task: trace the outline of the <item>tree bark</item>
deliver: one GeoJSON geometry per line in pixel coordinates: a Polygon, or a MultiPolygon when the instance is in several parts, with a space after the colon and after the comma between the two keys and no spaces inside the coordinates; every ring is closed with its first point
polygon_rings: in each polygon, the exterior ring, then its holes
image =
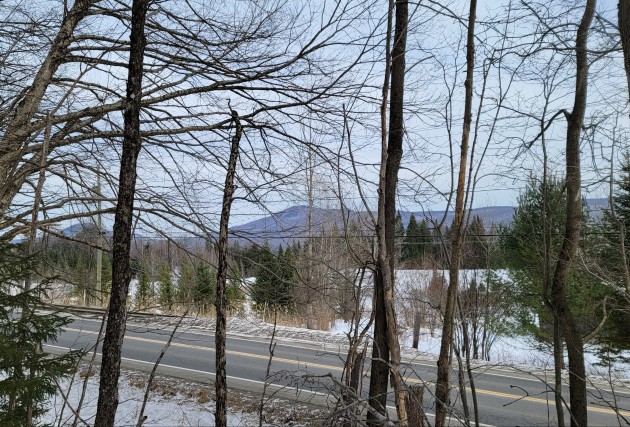
{"type": "Polygon", "coordinates": [[[630,1],[626,0],[619,0],[618,7],[618,23],[623,53],[625,70],[628,84],[629,96],[630,98],[630,1]]]}
{"type": "Polygon", "coordinates": [[[141,146],[140,121],[144,50],[146,45],[144,30],[146,15],[150,0],[133,0],[132,7],[129,64],[125,107],[124,112],[124,131],[119,182],[119,188],[113,233],[112,268],[112,282],[107,324],[103,345],[98,406],[94,425],[98,427],[110,427],[114,425],[118,401],[118,382],[120,371],[121,353],[126,325],[128,288],[131,278],[130,258],[131,232],[137,170],[137,160],[141,146]]]}
{"type": "Polygon", "coordinates": [[[418,308],[414,306],[414,310],[413,333],[413,337],[412,346],[414,349],[418,349],[419,345],[419,340],[421,321],[421,315],[418,308]]]}
{"type": "Polygon", "coordinates": [[[396,200],[398,174],[403,152],[404,124],[404,99],[405,61],[408,21],[408,0],[397,0],[395,7],[395,22],[394,43],[392,53],[391,98],[390,107],[389,136],[387,152],[387,163],[385,179],[384,210],[384,252],[379,251],[379,257],[383,254],[384,278],[384,292],[388,338],[390,350],[390,371],[395,394],[395,400],[399,426],[403,427],[407,426],[406,388],[400,370],[400,348],[395,310],[395,303],[394,290],[395,278],[396,200]]]}
{"type": "MultiPolygon", "coordinates": [[[[400,353],[394,304],[395,235],[396,213],[396,194],[398,175],[403,152],[404,122],[404,93],[405,61],[408,15],[408,1],[400,0],[395,3],[395,22],[394,41],[391,57],[391,94],[388,136],[385,135],[385,113],[381,110],[382,128],[382,149],[381,170],[379,184],[379,198],[377,228],[378,251],[375,275],[375,295],[376,299],[375,334],[370,395],[372,407],[384,415],[386,408],[387,379],[390,374],[394,388],[397,413],[399,425],[407,426],[407,416],[404,381],[400,373],[400,353]],[[375,363],[375,357],[380,359],[375,363]]],[[[369,425],[381,424],[370,415],[368,417],[369,425]]],[[[391,11],[391,2],[388,24],[388,35],[391,34],[391,11]]],[[[384,105],[387,93],[384,86],[384,105]]],[[[390,70],[386,66],[386,74],[390,70]]]]}
{"type": "Polygon", "coordinates": [[[595,11],[596,0],[588,0],[583,17],[578,28],[576,40],[576,85],[573,111],[568,116],[566,147],[566,178],[567,202],[566,223],[563,242],[557,261],[552,284],[551,302],[556,316],[560,323],[566,343],[569,360],[569,381],[571,420],[571,426],[587,426],[587,413],[586,376],[585,369],[582,338],[567,299],[567,288],[569,271],[574,257],[578,249],[582,219],[580,149],[580,137],[586,108],[588,67],[587,40],[589,30],[595,11]]]}
{"type": "Polygon", "coordinates": [[[227,387],[226,364],[226,322],[227,314],[226,287],[228,268],[228,227],[233,196],[235,189],[234,180],[239,152],[239,145],[243,130],[237,112],[232,109],[231,113],[235,128],[235,133],[231,142],[231,148],[224,188],[218,245],[218,256],[216,298],[215,304],[216,310],[216,318],[215,339],[216,355],[215,359],[216,367],[216,379],[215,383],[216,397],[215,426],[220,427],[227,427],[227,387]]]}
{"type": "Polygon", "coordinates": [[[469,137],[472,120],[472,109],[474,62],[474,32],[476,17],[476,0],[471,0],[468,23],[466,60],[467,64],[465,86],[465,105],[458,179],[456,194],[455,214],[453,225],[453,235],[451,249],[449,271],[449,282],[438,363],[436,387],[436,426],[440,427],[445,425],[447,411],[450,404],[449,398],[450,378],[450,356],[452,351],[454,315],[459,282],[459,268],[462,251],[465,227],[464,221],[465,213],[464,198],[468,152],[469,137]]]}
{"type": "MultiPolygon", "coordinates": [[[[387,390],[389,371],[389,343],[387,339],[387,327],[386,323],[383,270],[380,266],[380,257],[378,253],[374,270],[374,292],[373,296],[374,324],[374,335],[370,376],[369,394],[369,405],[375,410],[368,412],[367,421],[368,427],[377,427],[381,425],[379,415],[386,415],[387,390]]],[[[381,130],[381,166],[379,174],[378,203],[378,218],[376,222],[375,229],[378,240],[385,226],[384,219],[383,199],[385,187],[385,174],[387,158],[387,101],[389,96],[390,66],[391,55],[390,48],[394,6],[394,0],[389,0],[385,48],[386,56],[384,82],[382,88],[382,100],[380,108],[381,130]]]]}

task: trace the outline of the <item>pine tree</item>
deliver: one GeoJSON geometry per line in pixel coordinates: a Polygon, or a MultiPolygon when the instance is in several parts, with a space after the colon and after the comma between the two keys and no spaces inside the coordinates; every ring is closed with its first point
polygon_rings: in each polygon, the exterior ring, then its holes
{"type": "Polygon", "coordinates": [[[136,305],[141,309],[147,308],[150,304],[150,300],[152,296],[152,289],[151,278],[149,274],[149,270],[146,263],[142,262],[139,268],[140,268],[138,276],[138,286],[136,296],[136,305]]]}
{"type": "Polygon", "coordinates": [[[413,213],[412,213],[409,220],[403,241],[402,259],[406,264],[418,262],[420,255],[421,236],[420,235],[421,232],[415,217],[413,213]]]}
{"type": "MultiPolygon", "coordinates": [[[[551,312],[543,303],[545,298],[543,284],[543,187],[535,178],[531,178],[524,192],[519,196],[518,203],[511,226],[505,230],[500,240],[506,264],[515,287],[513,313],[524,332],[530,333],[544,342],[549,342],[553,318],[551,312]]],[[[568,296],[574,315],[579,321],[585,333],[595,328],[599,322],[600,313],[592,309],[599,306],[605,294],[605,289],[599,282],[594,280],[576,264],[570,272],[571,286],[568,290],[568,296]]],[[[548,221],[550,228],[552,261],[550,265],[555,265],[555,258],[562,244],[566,206],[566,194],[563,181],[551,178],[547,184],[548,204],[548,221]]]]}
{"type": "Polygon", "coordinates": [[[159,273],[158,277],[159,287],[159,298],[161,306],[169,309],[167,310],[172,310],[173,298],[173,294],[171,272],[170,268],[168,263],[162,263],[159,273]]]}
{"type": "Polygon", "coordinates": [[[281,281],[279,287],[280,298],[278,302],[283,308],[291,308],[295,302],[295,272],[296,264],[295,255],[291,247],[289,246],[282,256],[279,249],[278,257],[280,264],[281,281]]]}
{"type": "Polygon", "coordinates": [[[468,227],[466,243],[464,251],[464,259],[463,264],[465,268],[474,269],[479,269],[488,268],[488,243],[485,235],[486,233],[483,221],[480,216],[475,215],[468,227]]]}
{"type": "MultiPolygon", "coordinates": [[[[261,309],[266,306],[287,308],[294,300],[292,290],[285,281],[286,273],[283,273],[283,269],[278,259],[272,252],[268,242],[265,242],[260,251],[258,268],[256,274],[256,280],[255,284],[252,288],[252,297],[256,303],[261,309]]],[[[279,253],[284,258],[283,252],[280,248],[279,253]]]]}
{"type": "Polygon", "coordinates": [[[180,262],[177,280],[177,286],[175,292],[177,303],[186,305],[191,304],[194,300],[194,289],[195,275],[194,268],[188,257],[184,257],[180,262]]]}
{"type": "Polygon", "coordinates": [[[630,265],[623,262],[630,263],[630,233],[628,229],[630,225],[630,153],[625,153],[623,162],[621,166],[621,177],[615,182],[616,186],[614,193],[614,211],[611,209],[605,210],[601,227],[605,240],[599,255],[599,262],[602,269],[607,272],[610,281],[616,284],[619,290],[619,297],[611,298],[608,304],[609,318],[600,340],[606,353],[616,354],[620,350],[630,348],[630,284],[625,272],[630,269],[630,265]],[[622,255],[622,251],[626,253],[624,258],[622,255]]]}
{"type": "Polygon", "coordinates": [[[208,306],[214,304],[216,296],[216,274],[213,268],[206,262],[201,262],[196,271],[194,299],[201,313],[206,313],[208,306]]]}
{"type": "Polygon", "coordinates": [[[418,237],[417,241],[419,257],[424,265],[432,256],[433,240],[431,231],[429,227],[429,223],[427,218],[424,218],[420,223],[418,227],[418,237]]]}
{"type": "Polygon", "coordinates": [[[45,401],[56,391],[56,381],[72,374],[75,370],[76,364],[83,353],[79,351],[72,351],[59,356],[54,356],[41,350],[41,342],[54,342],[61,329],[71,322],[70,318],[54,313],[43,311],[44,305],[39,296],[49,284],[45,281],[28,291],[24,291],[20,284],[26,276],[34,274],[36,266],[34,259],[20,256],[15,247],[0,242],[0,425],[13,426],[27,425],[30,415],[34,421],[46,411],[45,401]],[[29,406],[33,410],[29,416],[29,406]]]}

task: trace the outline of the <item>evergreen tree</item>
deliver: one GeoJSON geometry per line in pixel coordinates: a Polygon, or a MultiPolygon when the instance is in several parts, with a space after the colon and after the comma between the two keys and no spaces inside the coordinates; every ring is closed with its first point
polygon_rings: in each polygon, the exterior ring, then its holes
{"type": "MultiPolygon", "coordinates": [[[[513,313],[523,331],[529,333],[546,342],[550,340],[551,328],[553,317],[547,306],[543,304],[545,300],[543,278],[544,251],[543,242],[544,224],[543,219],[544,193],[542,184],[531,178],[524,192],[519,197],[511,226],[506,229],[501,237],[500,243],[505,257],[504,261],[514,285],[514,302],[513,313]]],[[[593,308],[599,306],[606,292],[604,287],[586,272],[581,270],[579,265],[575,265],[570,274],[571,286],[568,290],[568,297],[572,310],[584,333],[594,329],[598,324],[601,313],[593,308]]],[[[566,203],[566,197],[563,180],[550,179],[547,185],[548,205],[547,217],[550,230],[548,234],[551,238],[551,269],[555,264],[555,260],[563,240],[566,203]]],[[[553,271],[549,271],[550,277],[553,277],[553,271]]]]}
{"type": "Polygon", "coordinates": [[[214,304],[216,296],[216,274],[213,268],[206,262],[201,262],[196,271],[194,300],[201,312],[206,314],[208,306],[214,304]]]}
{"type": "Polygon", "coordinates": [[[245,298],[245,295],[241,287],[241,282],[239,278],[232,278],[228,283],[226,289],[226,297],[229,309],[235,309],[241,307],[245,298]]]}
{"type": "Polygon", "coordinates": [[[265,306],[276,307],[289,308],[294,301],[293,286],[291,282],[285,279],[288,277],[288,269],[279,262],[279,258],[285,259],[284,253],[280,247],[279,252],[278,258],[272,253],[268,242],[265,242],[260,252],[258,269],[256,275],[256,281],[252,289],[252,297],[257,304],[261,308],[265,306]]]}
{"type": "Polygon", "coordinates": [[[412,212],[403,241],[402,259],[408,266],[417,268],[420,267],[426,267],[425,263],[432,257],[433,247],[433,239],[428,220],[425,217],[419,224],[414,215],[412,212]]]}
{"type": "Polygon", "coordinates": [[[480,216],[475,215],[468,227],[466,243],[464,251],[463,267],[471,269],[481,269],[488,268],[488,242],[485,235],[486,233],[483,221],[480,216]]]}
{"type": "Polygon", "coordinates": [[[159,296],[160,306],[168,308],[169,311],[172,309],[173,299],[173,294],[171,272],[170,268],[168,263],[162,263],[159,273],[158,277],[159,287],[159,296]]]}
{"type": "Polygon", "coordinates": [[[175,292],[177,303],[186,305],[191,304],[194,300],[194,293],[195,273],[194,268],[188,257],[184,257],[181,261],[178,269],[177,286],[175,292]]]}
{"type": "Polygon", "coordinates": [[[610,209],[604,211],[601,227],[604,243],[601,247],[598,260],[601,268],[607,273],[609,280],[617,286],[618,294],[608,302],[609,318],[600,340],[607,353],[616,353],[620,350],[630,348],[630,292],[625,274],[630,267],[630,235],[629,229],[630,225],[630,153],[625,153],[623,162],[621,166],[621,177],[615,182],[616,186],[614,193],[614,212],[610,209]],[[623,250],[626,257],[621,256],[623,250]],[[624,258],[628,264],[624,265],[624,258]]]}
{"type": "MultiPolygon", "coordinates": [[[[423,263],[423,264],[431,258],[432,258],[433,240],[431,231],[429,225],[428,219],[424,218],[420,223],[418,227],[418,236],[417,243],[419,247],[419,256],[423,263]]],[[[424,264],[423,267],[427,267],[424,264]]]]}
{"type": "Polygon", "coordinates": [[[26,276],[35,273],[35,263],[33,259],[24,258],[18,254],[15,248],[5,243],[0,243],[0,425],[13,426],[28,425],[30,415],[33,422],[46,411],[46,399],[56,392],[56,381],[73,373],[82,352],[72,351],[56,357],[41,350],[41,342],[54,342],[61,329],[71,322],[70,318],[47,311],[39,296],[47,287],[46,281],[26,292],[21,285],[26,276]]]}
{"type": "Polygon", "coordinates": [[[421,250],[420,246],[421,242],[420,229],[413,213],[412,213],[409,220],[403,241],[402,259],[406,264],[417,262],[420,256],[421,250]]]}
{"type": "Polygon", "coordinates": [[[138,277],[138,285],[136,295],[136,304],[140,309],[147,308],[150,304],[150,300],[152,296],[152,285],[148,267],[146,263],[142,262],[140,265],[138,277]]]}
{"type": "Polygon", "coordinates": [[[280,261],[280,265],[281,279],[279,292],[281,296],[279,303],[282,307],[289,308],[295,304],[295,276],[296,262],[295,255],[291,247],[289,245],[283,255],[279,251],[278,258],[280,261]]]}

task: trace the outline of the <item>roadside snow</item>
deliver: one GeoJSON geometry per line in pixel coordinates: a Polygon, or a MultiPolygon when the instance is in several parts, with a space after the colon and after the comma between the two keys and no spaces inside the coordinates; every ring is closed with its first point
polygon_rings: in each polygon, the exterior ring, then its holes
{"type": "MultiPolygon", "coordinates": [[[[155,377],[144,414],[148,417],[142,425],[147,427],[164,426],[214,426],[214,401],[210,400],[210,386],[190,383],[170,378],[155,377]]],[[[116,419],[116,426],[136,425],[145,391],[147,374],[123,370],[119,382],[119,406],[116,419]]],[[[72,385],[69,380],[63,382],[60,386],[61,391],[51,399],[49,411],[42,419],[38,420],[38,424],[63,425],[71,425],[75,417],[73,411],[77,410],[84,379],[76,377],[72,385]],[[70,408],[64,404],[64,395],[66,395],[70,408]]],[[[93,424],[97,406],[99,375],[91,371],[85,397],[79,415],[88,426],[93,424]]],[[[228,410],[228,426],[258,426],[258,417],[254,414],[242,412],[238,410],[228,410]]],[[[82,377],[87,373],[85,367],[81,373],[82,377]]]]}

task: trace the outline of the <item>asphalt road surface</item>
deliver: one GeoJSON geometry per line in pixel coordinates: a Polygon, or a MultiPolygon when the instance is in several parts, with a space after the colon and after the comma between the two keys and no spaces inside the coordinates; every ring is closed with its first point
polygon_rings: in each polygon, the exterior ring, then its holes
{"type": "MultiPolygon", "coordinates": [[[[552,394],[545,383],[553,383],[553,379],[531,373],[500,370],[483,367],[474,371],[481,423],[486,425],[507,426],[543,426],[556,425],[555,408],[552,394]]],[[[275,347],[268,382],[273,382],[272,391],[283,391],[285,397],[296,396],[302,400],[311,400],[321,404],[339,393],[329,375],[340,378],[346,350],[331,345],[305,344],[279,340],[275,347]]],[[[177,332],[161,363],[161,373],[195,380],[212,380],[214,370],[214,338],[212,332],[188,331],[177,332]]],[[[228,386],[254,390],[260,390],[265,379],[269,356],[269,339],[228,335],[227,350],[228,386]]],[[[147,327],[133,322],[128,323],[123,349],[123,364],[130,367],[151,367],[171,335],[171,330],[147,327]]],[[[617,388],[611,393],[610,386],[604,384],[589,388],[589,424],[595,426],[629,425],[630,421],[630,390],[617,388]]],[[[100,326],[100,320],[77,318],[60,336],[55,346],[59,350],[66,348],[89,348],[95,343],[100,326]]],[[[436,364],[425,360],[406,360],[404,366],[407,384],[427,384],[424,397],[425,409],[431,422],[436,364]]],[[[451,399],[456,400],[452,424],[457,425],[457,414],[462,412],[456,387],[451,393],[451,399]]],[[[454,385],[458,382],[455,370],[452,376],[454,385]]],[[[568,388],[564,387],[564,396],[568,400],[568,388]]],[[[471,395],[468,391],[468,402],[472,409],[471,395]]],[[[565,418],[567,425],[570,419],[567,411],[565,418]]]]}

